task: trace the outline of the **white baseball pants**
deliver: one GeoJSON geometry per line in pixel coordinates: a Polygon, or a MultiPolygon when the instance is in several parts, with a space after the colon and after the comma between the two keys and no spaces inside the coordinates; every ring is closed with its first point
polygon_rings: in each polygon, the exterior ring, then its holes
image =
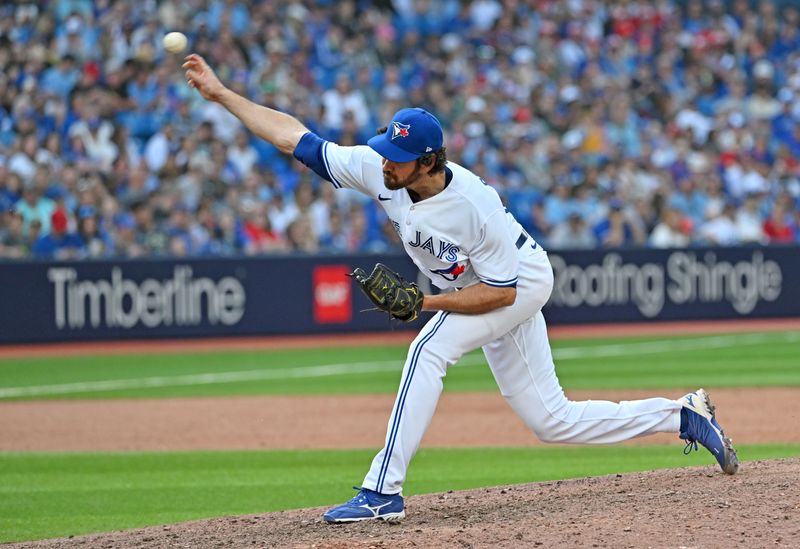
{"type": "Polygon", "coordinates": [[[386,494],[401,493],[407,469],[432,418],[440,396],[447,368],[456,363],[463,354],[481,347],[502,394],[511,407],[530,429],[544,442],[579,443],[613,443],[657,432],[678,432],[680,405],[674,400],[659,398],[623,402],[593,401],[574,402],[567,399],[557,378],[541,309],[549,298],[553,282],[552,269],[543,250],[522,246],[516,301],[514,305],[479,315],[467,315],[445,312],[435,314],[411,344],[402,374],[400,387],[389,422],[384,448],[376,455],[362,486],[386,494]]]}

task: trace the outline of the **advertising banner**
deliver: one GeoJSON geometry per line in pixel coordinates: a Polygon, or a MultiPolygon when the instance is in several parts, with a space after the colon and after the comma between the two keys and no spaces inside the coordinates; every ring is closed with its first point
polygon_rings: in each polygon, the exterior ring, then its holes
{"type": "MultiPolygon", "coordinates": [[[[178,260],[172,259],[108,262],[0,262],[0,343],[51,341],[335,333],[417,328],[431,316],[427,314],[411,325],[390,320],[387,315],[369,311],[373,306],[347,275],[356,265],[369,270],[377,262],[387,263],[430,293],[430,285],[406,256],[296,256],[178,260]]],[[[555,276],[554,290],[544,312],[549,324],[799,316],[800,308],[800,252],[798,247],[601,251],[549,253],[555,276]]]]}
{"type": "Polygon", "coordinates": [[[656,250],[556,253],[549,253],[555,276],[553,293],[544,313],[551,323],[574,323],[667,320],[715,319],[750,317],[800,316],[800,287],[792,282],[800,273],[800,249],[792,247],[656,250]]]}

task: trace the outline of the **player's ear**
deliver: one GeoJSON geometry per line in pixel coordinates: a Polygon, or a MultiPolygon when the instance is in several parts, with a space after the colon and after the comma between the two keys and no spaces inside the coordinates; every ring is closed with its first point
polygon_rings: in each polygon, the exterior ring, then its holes
{"type": "Polygon", "coordinates": [[[433,165],[435,160],[435,156],[433,155],[423,155],[425,156],[421,156],[418,160],[421,166],[425,167],[430,169],[433,165]]]}

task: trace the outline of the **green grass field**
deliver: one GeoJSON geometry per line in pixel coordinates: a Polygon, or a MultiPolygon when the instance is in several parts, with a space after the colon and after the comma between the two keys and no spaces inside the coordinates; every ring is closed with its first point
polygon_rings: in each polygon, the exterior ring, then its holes
{"type": "MultiPolygon", "coordinates": [[[[0,360],[0,399],[41,398],[97,398],[242,395],[249,394],[343,394],[395,392],[406,350],[404,345],[271,351],[186,353],[182,354],[40,358],[0,360]]],[[[678,388],[711,385],[716,387],[800,385],[800,332],[775,332],[722,335],[555,341],[553,347],[559,377],[565,389],[678,388]]],[[[497,389],[480,351],[466,356],[447,374],[446,391],[487,391],[497,389]]]]}
{"type": "MultiPolygon", "coordinates": [[[[88,454],[0,454],[0,541],[6,542],[130,528],[216,516],[246,514],[339,503],[355,494],[348,486],[362,477],[374,451],[353,451],[279,451],[88,454]]],[[[677,446],[619,446],[611,447],[575,447],[455,449],[429,449],[418,452],[404,491],[406,495],[694,465],[708,465],[708,454],[699,452],[684,456],[677,446]]],[[[741,446],[739,452],[749,460],[800,455],[800,445],[741,446]]]]}
{"type": "MultiPolygon", "coordinates": [[[[337,503],[351,496],[348,486],[362,478],[374,451],[294,451],[34,454],[0,453],[0,543],[160,524],[205,517],[269,511],[337,503]]],[[[213,395],[394,393],[397,385],[406,347],[377,347],[187,354],[0,360],[0,399],[157,397],[213,395]]],[[[553,345],[559,376],[565,389],[724,387],[751,386],[800,386],[800,332],[777,332],[723,335],[556,341],[553,345]]],[[[410,494],[710,463],[705,451],[683,456],[679,446],[552,447],[545,448],[431,449],[420,451],[412,466],[404,493],[410,494]]],[[[470,354],[451,370],[445,383],[447,391],[493,391],[497,388],[480,354],[470,354]]],[[[741,446],[740,455],[744,460],[800,456],[800,445],[741,446]]]]}

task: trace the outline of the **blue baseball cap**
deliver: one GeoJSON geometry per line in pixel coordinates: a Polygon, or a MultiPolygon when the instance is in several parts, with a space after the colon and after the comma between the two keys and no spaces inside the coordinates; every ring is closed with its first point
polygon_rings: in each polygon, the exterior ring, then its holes
{"type": "Polygon", "coordinates": [[[388,131],[373,137],[368,141],[368,145],[379,154],[390,161],[399,163],[413,161],[426,154],[438,151],[443,146],[443,133],[441,125],[435,116],[421,108],[406,108],[397,112],[388,126],[388,131]]]}
{"type": "Polygon", "coordinates": [[[115,225],[121,228],[133,229],[137,225],[134,217],[131,213],[123,212],[115,216],[114,221],[115,225]]]}
{"type": "Polygon", "coordinates": [[[90,217],[94,217],[97,213],[96,208],[92,205],[81,205],[77,211],[78,219],[82,219],[90,217]]]}

